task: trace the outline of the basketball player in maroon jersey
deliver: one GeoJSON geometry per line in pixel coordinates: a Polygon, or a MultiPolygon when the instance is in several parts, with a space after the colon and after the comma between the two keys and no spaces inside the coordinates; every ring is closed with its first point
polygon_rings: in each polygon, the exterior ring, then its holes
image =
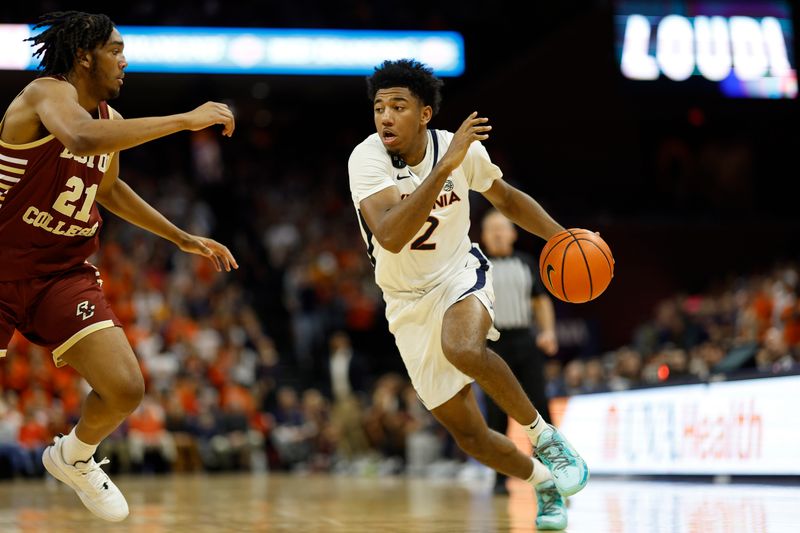
{"type": "Polygon", "coordinates": [[[125,120],[105,103],[120,94],[126,66],[123,39],[108,16],[73,12],[46,14],[35,28],[46,28],[32,39],[44,76],[30,83],[11,103],[0,125],[0,356],[4,356],[15,328],[33,342],[51,349],[55,365],[72,365],[93,388],[84,402],[80,419],[68,436],[57,436],[42,456],[47,472],[74,489],[87,508],[105,520],[120,521],[130,513],[125,498],[108,477],[92,457],[98,445],[139,405],[145,388],[137,360],[115,316],[103,296],[98,270],[85,260],[98,249],[98,231],[102,222],[96,202],[124,219],[176,244],[183,251],[208,257],[219,271],[238,267],[228,248],[210,239],[189,234],[173,225],[118,178],[120,151],[183,130],[198,130],[218,124],[223,126],[223,135],[232,136],[235,120],[227,105],[209,102],[185,114],[125,120]]]}

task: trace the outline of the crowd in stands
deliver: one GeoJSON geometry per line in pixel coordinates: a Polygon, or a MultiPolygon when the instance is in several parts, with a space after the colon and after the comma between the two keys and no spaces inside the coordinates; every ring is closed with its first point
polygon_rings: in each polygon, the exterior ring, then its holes
{"type": "MultiPolygon", "coordinates": [[[[246,259],[241,273],[217,273],[204,258],[184,255],[167,243],[115,220],[108,220],[100,253],[94,260],[101,270],[105,294],[115,310],[140,361],[148,393],[139,408],[102,445],[98,454],[112,458],[111,471],[140,472],[291,469],[307,471],[396,472],[432,458],[459,454],[419,401],[403,372],[381,363],[387,358],[400,363],[389,338],[369,336],[371,331],[383,328],[379,298],[355,228],[344,221],[352,215],[344,201],[325,210],[327,222],[288,215],[303,208],[277,192],[278,200],[258,199],[283,225],[268,221],[261,230],[263,251],[273,274],[283,279],[278,304],[260,305],[249,287],[258,282],[246,259]],[[285,306],[285,322],[265,314],[280,303],[285,306]]],[[[800,370],[800,271],[797,264],[784,264],[763,275],[735,278],[700,295],[679,295],[659,303],[651,319],[640,326],[628,345],[598,357],[550,360],[546,366],[549,397],[707,380],[712,374],[745,371],[774,374],[800,370]]],[[[45,350],[16,335],[0,367],[0,477],[43,475],[39,454],[55,433],[66,433],[78,417],[86,385],[69,367],[55,368],[45,350]]],[[[213,231],[215,222],[203,200],[187,192],[186,209],[171,214],[181,225],[213,231]]],[[[150,190],[145,179],[142,190],[157,206],[166,186],[176,196],[181,186],[169,181],[150,190]]]]}
{"type": "MultiPolygon", "coordinates": [[[[415,471],[435,457],[460,457],[460,453],[419,401],[407,378],[383,317],[383,305],[350,202],[345,160],[366,131],[329,126],[310,142],[307,128],[256,99],[240,103],[236,142],[222,145],[216,133],[200,132],[126,152],[120,176],[167,217],[189,231],[210,235],[230,246],[242,268],[232,273],[217,273],[205,259],[180,253],[174,246],[106,215],[99,254],[91,259],[101,270],[104,293],[121,322],[140,363],[148,388],[142,405],[99,447],[98,456],[111,458],[110,471],[142,473],[249,470],[333,471],[357,473],[415,471]]],[[[800,270],[796,264],[784,264],[767,274],[735,278],[700,295],[680,295],[659,303],[651,319],[639,327],[628,345],[593,358],[551,359],[546,368],[549,397],[705,380],[717,373],[744,371],[772,374],[797,371],[800,364],[800,270]]],[[[78,418],[87,386],[70,367],[55,368],[47,351],[16,335],[0,365],[0,478],[42,476],[41,451],[57,433],[67,433],[78,418]]],[[[150,20],[181,21],[159,13],[167,4],[141,1],[127,23],[150,20]]],[[[395,12],[395,5],[356,3],[367,27],[375,17],[370,10],[395,12]]],[[[227,13],[220,2],[207,2],[197,15],[202,23],[227,13]]],[[[281,5],[280,21],[305,14],[304,5],[281,5]]],[[[318,18],[328,20],[341,10],[332,3],[318,18]]],[[[407,8],[405,16],[417,25],[416,12],[407,8]]],[[[426,25],[437,28],[440,20],[432,14],[426,25]]]]}
{"type": "Polygon", "coordinates": [[[760,375],[800,372],[800,269],[797,264],[781,264],[765,274],[733,278],[704,294],[694,295],[677,295],[658,303],[652,318],[638,328],[628,345],[594,358],[576,358],[564,364],[556,358],[548,362],[548,393],[550,397],[586,393],[624,390],[637,387],[707,381],[714,374],[760,375]]]}

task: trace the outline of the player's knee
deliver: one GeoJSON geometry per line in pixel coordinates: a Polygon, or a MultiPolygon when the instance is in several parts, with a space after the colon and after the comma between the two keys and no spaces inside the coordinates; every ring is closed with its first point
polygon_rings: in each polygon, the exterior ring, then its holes
{"type": "Polygon", "coordinates": [[[474,343],[468,343],[457,341],[446,341],[443,339],[442,347],[446,358],[457,368],[471,377],[475,377],[475,374],[480,372],[484,366],[483,361],[486,355],[485,349],[481,346],[474,343]]]}
{"type": "Polygon", "coordinates": [[[143,398],[145,390],[144,380],[140,372],[129,376],[117,383],[110,395],[107,399],[116,411],[127,414],[133,412],[139,405],[143,398]]]}

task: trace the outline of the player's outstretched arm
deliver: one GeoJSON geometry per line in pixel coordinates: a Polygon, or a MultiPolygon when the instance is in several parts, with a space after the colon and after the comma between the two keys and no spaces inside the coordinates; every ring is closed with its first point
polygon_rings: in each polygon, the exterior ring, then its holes
{"type": "Polygon", "coordinates": [[[531,233],[546,240],[565,228],[559,224],[529,195],[512,186],[502,179],[496,179],[490,188],[482,193],[499,211],[516,224],[531,233]]]}
{"type": "Polygon", "coordinates": [[[232,136],[235,126],[235,120],[229,107],[220,103],[208,102],[190,112],[160,117],[151,117],[122,120],[94,120],[88,112],[79,105],[77,90],[70,84],[62,81],[41,79],[30,85],[24,96],[35,111],[45,128],[64,144],[74,154],[80,156],[105,154],[133,147],[182,130],[199,130],[217,124],[223,125],[223,135],[232,136]]]}
{"type": "Polygon", "coordinates": [[[184,252],[202,255],[208,258],[214,265],[217,271],[237,269],[238,265],[230,250],[225,246],[209,238],[189,234],[176,226],[144,200],[123,181],[118,179],[119,165],[119,153],[114,158],[109,169],[104,177],[97,194],[97,201],[107,209],[121,218],[133,224],[172,242],[184,252]]]}
{"type": "Polygon", "coordinates": [[[476,116],[478,112],[473,112],[462,124],[455,134],[446,153],[434,167],[431,172],[417,189],[402,201],[397,187],[389,187],[361,201],[359,207],[370,230],[383,248],[393,253],[399,253],[403,248],[418,232],[428,217],[446,179],[463,161],[472,142],[486,140],[491,127],[487,123],[489,119],[476,116]]]}

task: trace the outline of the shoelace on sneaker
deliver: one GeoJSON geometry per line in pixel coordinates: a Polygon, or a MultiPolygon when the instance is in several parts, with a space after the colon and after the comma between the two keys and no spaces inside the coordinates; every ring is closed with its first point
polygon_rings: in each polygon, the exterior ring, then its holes
{"type": "Polygon", "coordinates": [[[543,445],[536,448],[536,454],[539,455],[544,456],[550,464],[552,470],[562,470],[568,467],[572,464],[572,460],[569,458],[568,453],[564,447],[564,443],[552,439],[543,445]]]}
{"type": "Polygon", "coordinates": [[[94,462],[90,461],[86,466],[76,467],[79,473],[86,479],[87,483],[95,492],[99,493],[103,490],[107,490],[110,479],[106,473],[100,467],[111,462],[107,458],[103,458],[100,462],[94,462]]]}
{"type": "Polygon", "coordinates": [[[559,495],[555,487],[537,492],[541,505],[540,504],[539,515],[545,515],[556,514],[558,510],[558,506],[557,504],[559,495]]]}

